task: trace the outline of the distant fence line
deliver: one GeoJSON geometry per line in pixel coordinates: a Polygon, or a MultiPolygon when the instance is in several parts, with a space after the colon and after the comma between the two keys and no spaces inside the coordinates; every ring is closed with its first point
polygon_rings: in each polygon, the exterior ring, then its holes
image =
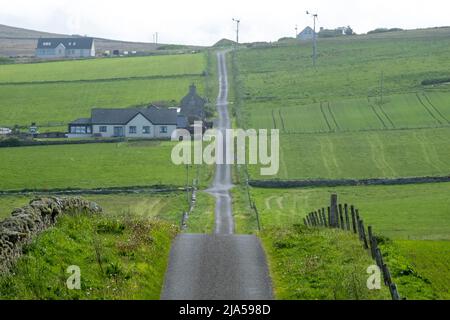
{"type": "Polygon", "coordinates": [[[186,187],[167,186],[161,185],[156,185],[152,186],[141,186],[119,187],[102,188],[86,189],[34,189],[12,190],[8,190],[0,191],[0,196],[17,195],[98,195],[121,194],[151,194],[162,193],[181,192],[186,191],[186,187]]]}
{"type": "Polygon", "coordinates": [[[190,188],[185,188],[186,193],[187,192],[192,191],[191,197],[189,199],[189,210],[182,213],[181,224],[181,228],[182,230],[186,230],[188,226],[187,222],[188,222],[189,217],[195,209],[195,208],[197,201],[198,181],[198,179],[194,179],[193,182],[193,186],[190,188]]]}
{"type": "Polygon", "coordinates": [[[389,269],[386,263],[384,263],[383,258],[376,236],[374,235],[372,226],[368,226],[366,233],[366,231],[363,220],[354,205],[343,204],[338,204],[338,198],[336,193],[331,196],[331,202],[327,209],[322,208],[308,214],[304,220],[304,224],[309,227],[321,227],[339,229],[357,234],[363,245],[364,249],[370,250],[371,255],[382,272],[385,284],[389,289],[393,300],[401,300],[396,284],[393,283],[389,269]]]}
{"type": "Polygon", "coordinates": [[[450,176],[438,176],[436,177],[419,177],[383,179],[384,178],[362,179],[345,179],[301,180],[249,180],[249,185],[253,187],[266,188],[290,188],[313,187],[327,187],[350,186],[359,186],[382,185],[398,185],[417,184],[450,182],[450,176]]]}
{"type": "Polygon", "coordinates": [[[63,80],[34,81],[12,82],[0,82],[0,86],[9,86],[32,85],[38,85],[57,84],[80,83],[110,82],[120,81],[141,80],[150,80],[165,79],[182,78],[201,77],[205,75],[202,73],[190,73],[192,74],[158,75],[146,76],[124,77],[109,78],[91,79],[85,79],[63,80]]]}

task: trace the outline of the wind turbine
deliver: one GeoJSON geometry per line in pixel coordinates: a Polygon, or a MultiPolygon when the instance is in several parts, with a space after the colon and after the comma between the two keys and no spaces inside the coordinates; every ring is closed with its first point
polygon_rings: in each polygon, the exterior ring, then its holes
{"type": "Polygon", "coordinates": [[[236,19],[235,18],[231,19],[235,22],[236,22],[236,43],[239,44],[239,26],[241,21],[239,20],[241,19],[236,19]]]}
{"type": "Polygon", "coordinates": [[[314,68],[316,66],[317,52],[317,43],[316,26],[316,22],[318,19],[318,14],[316,13],[314,14],[309,12],[309,11],[305,11],[307,15],[311,15],[313,18],[314,23],[313,32],[313,64],[314,68]]]}

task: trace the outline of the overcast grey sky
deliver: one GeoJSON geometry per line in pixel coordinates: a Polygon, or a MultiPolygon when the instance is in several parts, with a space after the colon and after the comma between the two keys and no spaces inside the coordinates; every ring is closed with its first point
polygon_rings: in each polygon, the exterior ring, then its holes
{"type": "Polygon", "coordinates": [[[234,28],[232,17],[241,18],[241,38],[242,42],[261,41],[274,41],[281,37],[295,35],[295,24],[301,28],[312,24],[312,19],[305,14],[306,10],[316,11],[319,15],[319,26],[332,27],[351,25],[358,34],[379,27],[417,28],[450,25],[450,0],[370,0],[324,0],[310,1],[288,0],[222,0],[124,0],[0,0],[0,24],[4,24],[56,33],[81,34],[116,39],[151,42],[155,31],[160,33],[160,42],[205,45],[210,45],[222,38],[234,38],[234,28]]]}

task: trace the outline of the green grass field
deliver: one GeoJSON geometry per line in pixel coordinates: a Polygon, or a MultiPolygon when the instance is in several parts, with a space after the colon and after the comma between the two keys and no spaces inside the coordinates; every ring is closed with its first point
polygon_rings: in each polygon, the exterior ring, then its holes
{"type": "Polygon", "coordinates": [[[0,66],[0,83],[58,81],[91,80],[151,76],[167,76],[191,74],[201,75],[205,68],[204,54],[187,54],[185,55],[175,55],[144,57],[120,58],[111,58],[87,60],[68,61],[45,63],[6,65],[0,66]]]}
{"type": "Polygon", "coordinates": [[[401,129],[414,128],[425,128],[448,127],[450,112],[450,92],[433,90],[435,91],[406,94],[400,94],[385,96],[382,104],[378,98],[358,98],[342,100],[336,100],[332,102],[324,101],[320,103],[296,106],[295,101],[288,101],[281,106],[275,102],[249,102],[247,108],[248,127],[259,129],[278,129],[283,133],[313,133],[401,129]]]}
{"type": "MultiPolygon", "coordinates": [[[[448,276],[449,266],[448,261],[450,254],[450,203],[448,199],[450,183],[416,185],[324,188],[298,189],[252,189],[252,193],[260,215],[260,222],[263,228],[262,237],[271,237],[272,228],[288,228],[293,225],[300,224],[307,213],[329,205],[329,201],[331,193],[337,193],[341,203],[353,204],[360,210],[360,214],[366,225],[372,225],[376,235],[387,237],[394,241],[384,245],[382,250],[402,294],[410,299],[448,299],[449,295],[450,280],[448,276]]],[[[248,231],[255,230],[255,216],[250,214],[244,219],[240,219],[240,228],[248,231]]]]}
{"type": "Polygon", "coordinates": [[[265,129],[278,128],[281,134],[280,173],[274,177],[259,177],[259,168],[250,168],[251,178],[278,179],[399,177],[429,175],[446,175],[450,172],[449,151],[447,141],[450,113],[450,88],[449,84],[423,88],[421,83],[424,79],[447,77],[450,63],[447,47],[450,40],[443,35],[450,34],[450,28],[440,30],[411,31],[401,38],[396,35],[353,37],[342,40],[320,40],[318,66],[314,69],[311,64],[310,45],[288,44],[262,48],[243,49],[231,57],[234,61],[236,99],[235,110],[240,116],[240,124],[247,128],[265,129]],[[381,79],[383,83],[383,99],[381,99],[381,79]]]}
{"type": "Polygon", "coordinates": [[[386,131],[310,134],[290,134],[280,135],[280,169],[277,176],[260,176],[260,168],[257,164],[249,166],[249,171],[252,178],[261,179],[316,179],[325,178],[329,179],[352,178],[358,179],[365,178],[384,178],[449,175],[450,171],[450,149],[448,145],[448,137],[450,133],[450,128],[386,131]]]}
{"type": "Polygon", "coordinates": [[[110,82],[78,83],[47,84],[13,85],[0,86],[0,121],[3,126],[26,125],[35,122],[44,127],[53,122],[66,124],[78,118],[90,117],[92,107],[103,108],[117,108],[149,104],[150,102],[167,101],[177,105],[183,96],[187,94],[189,85],[193,83],[197,85],[200,92],[204,90],[204,78],[198,77],[185,77],[165,79],[114,81],[110,82]]]}
{"type": "Polygon", "coordinates": [[[210,82],[205,72],[208,66],[207,54],[187,54],[179,55],[127,58],[102,59],[24,64],[0,65],[0,126],[11,127],[15,125],[28,126],[33,122],[37,123],[43,132],[51,130],[66,130],[67,123],[81,117],[89,117],[92,107],[105,108],[120,108],[163,101],[175,106],[187,92],[190,84],[195,83],[201,94],[206,94],[212,89],[206,88],[210,82]],[[131,79],[134,77],[150,77],[147,79],[131,79]],[[81,82],[88,79],[92,82],[81,82]],[[132,78],[127,80],[123,78],[132,78]]]}
{"type": "MultiPolygon", "coordinates": [[[[125,143],[51,146],[36,147],[0,148],[0,190],[43,189],[88,188],[162,185],[186,186],[186,167],[172,164],[171,157],[173,142],[149,142],[141,141],[125,143]]],[[[210,168],[202,167],[199,172],[200,186],[208,185],[212,174],[210,168]]],[[[197,176],[196,168],[191,168],[189,182],[197,176]]]]}
{"type": "Polygon", "coordinates": [[[371,186],[326,188],[282,189],[267,189],[253,188],[252,192],[261,216],[261,222],[263,226],[281,226],[288,224],[303,223],[302,219],[310,212],[329,205],[330,195],[334,192],[338,194],[341,203],[355,204],[367,225],[373,225],[375,232],[393,239],[414,240],[450,240],[450,201],[447,196],[450,191],[450,183],[410,185],[400,186],[371,186]]]}

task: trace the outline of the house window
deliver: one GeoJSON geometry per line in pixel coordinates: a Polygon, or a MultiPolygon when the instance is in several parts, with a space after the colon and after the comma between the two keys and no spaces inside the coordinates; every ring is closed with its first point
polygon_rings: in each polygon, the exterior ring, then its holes
{"type": "Polygon", "coordinates": [[[136,134],[137,132],[137,127],[135,126],[130,126],[129,129],[129,133],[132,134],[136,134]]]}
{"type": "Polygon", "coordinates": [[[144,126],[143,129],[143,134],[150,134],[151,132],[150,126],[144,126]]]}
{"type": "Polygon", "coordinates": [[[100,126],[99,130],[100,132],[101,133],[106,133],[107,131],[107,126],[100,126]]]}
{"type": "Polygon", "coordinates": [[[164,133],[164,134],[168,132],[167,126],[161,126],[160,129],[160,133],[164,133]]]}

